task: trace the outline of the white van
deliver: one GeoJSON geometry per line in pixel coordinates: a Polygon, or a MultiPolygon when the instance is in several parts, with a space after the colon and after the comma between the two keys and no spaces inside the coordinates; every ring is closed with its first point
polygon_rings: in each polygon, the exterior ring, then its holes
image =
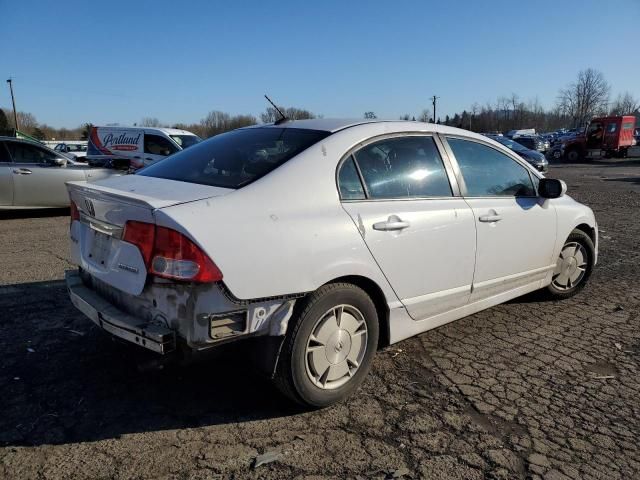
{"type": "Polygon", "coordinates": [[[135,170],[152,164],[178,151],[200,142],[200,137],[188,131],[168,128],[99,126],[93,126],[89,138],[87,154],[87,161],[105,163],[114,160],[129,160],[129,167],[135,170]]]}

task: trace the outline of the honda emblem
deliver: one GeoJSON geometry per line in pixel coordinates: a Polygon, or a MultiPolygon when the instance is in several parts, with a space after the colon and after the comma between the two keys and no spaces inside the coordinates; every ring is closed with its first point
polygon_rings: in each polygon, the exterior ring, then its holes
{"type": "Polygon", "coordinates": [[[88,212],[90,216],[95,217],[95,209],[93,203],[90,199],[85,199],[85,204],[87,211],[88,212]]]}

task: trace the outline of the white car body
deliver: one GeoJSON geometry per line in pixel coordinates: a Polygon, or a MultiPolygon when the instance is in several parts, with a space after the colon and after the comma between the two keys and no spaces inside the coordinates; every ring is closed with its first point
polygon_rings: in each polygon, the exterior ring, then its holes
{"type": "Polygon", "coordinates": [[[56,144],[53,149],[55,151],[63,154],[73,160],[81,162],[86,162],[85,158],[87,154],[88,142],[86,141],[65,141],[56,144]]]}
{"type": "Polygon", "coordinates": [[[142,127],[95,126],[91,130],[89,138],[87,156],[89,160],[108,160],[113,158],[130,160],[132,169],[137,169],[148,166],[166,157],[183,149],[183,139],[190,139],[194,142],[199,142],[201,138],[186,130],[167,128],[142,127]]]}
{"type": "Polygon", "coordinates": [[[549,285],[563,244],[575,227],[588,232],[597,248],[597,226],[592,210],[566,195],[552,199],[512,196],[465,198],[460,168],[448,140],[456,138],[492,148],[526,169],[532,180],[544,177],[505,146],[483,136],[447,126],[413,122],[347,121],[320,119],[249,128],[292,128],[331,132],[327,136],[266,175],[238,190],[134,174],[92,183],[70,182],[69,194],[80,214],[71,227],[71,257],[83,272],[67,274],[73,303],[107,331],[163,354],[175,348],[175,335],[193,350],[203,350],[230,339],[253,335],[283,337],[296,301],[332,281],[350,279],[384,304],[386,314],[380,322],[390,344],[549,285]],[[376,139],[415,137],[434,139],[453,194],[443,197],[378,200],[342,200],[336,182],[337,170],[343,159],[376,139]],[[213,283],[176,283],[150,276],[138,247],[121,239],[125,223],[132,220],[151,223],[178,231],[200,247],[222,272],[223,280],[213,283]],[[403,222],[402,230],[383,230],[397,221],[403,222]]]}

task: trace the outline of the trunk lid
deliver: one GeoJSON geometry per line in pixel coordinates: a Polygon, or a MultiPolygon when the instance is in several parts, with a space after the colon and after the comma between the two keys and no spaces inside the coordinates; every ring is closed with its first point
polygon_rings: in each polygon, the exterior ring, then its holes
{"type": "Polygon", "coordinates": [[[166,207],[227,194],[234,190],[137,175],[127,175],[120,177],[114,177],[91,183],[83,182],[67,182],[70,199],[77,207],[80,217],[79,221],[73,221],[71,227],[71,258],[73,262],[98,279],[116,288],[134,295],[140,294],[144,288],[147,276],[147,269],[142,255],[136,246],[123,240],[124,226],[129,220],[156,224],[154,210],[166,207]]]}

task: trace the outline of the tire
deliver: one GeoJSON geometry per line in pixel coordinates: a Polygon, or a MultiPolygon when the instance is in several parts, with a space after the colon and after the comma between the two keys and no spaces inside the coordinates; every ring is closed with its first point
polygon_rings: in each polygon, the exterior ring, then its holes
{"type": "Polygon", "coordinates": [[[578,161],[579,159],[580,161],[581,156],[578,150],[576,149],[572,149],[565,153],[566,160],[573,163],[578,161]]]}
{"type": "Polygon", "coordinates": [[[550,298],[555,299],[563,299],[571,297],[583,289],[586,285],[591,275],[593,268],[595,256],[595,248],[591,239],[587,234],[580,230],[575,229],[570,234],[562,248],[557,264],[552,276],[552,281],[547,288],[547,293],[550,298]]]}
{"type": "Polygon", "coordinates": [[[368,373],[378,344],[379,324],[377,312],[373,300],[360,288],[350,283],[333,283],[322,286],[299,303],[290,322],[278,362],[274,379],[277,388],[293,401],[308,407],[325,407],[343,400],[356,390],[368,373]],[[337,322],[338,315],[342,321],[337,322]]]}

